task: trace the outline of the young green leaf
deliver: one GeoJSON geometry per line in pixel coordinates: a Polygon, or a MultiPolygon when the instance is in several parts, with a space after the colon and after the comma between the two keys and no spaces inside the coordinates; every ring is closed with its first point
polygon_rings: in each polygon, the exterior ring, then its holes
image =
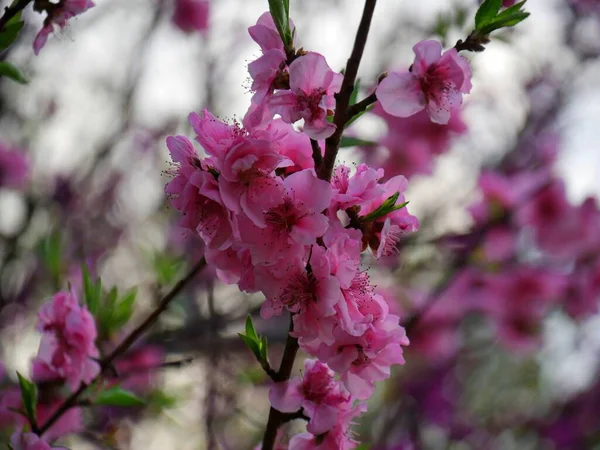
{"type": "Polygon", "coordinates": [[[48,270],[55,279],[60,280],[62,269],[62,248],[61,237],[59,233],[53,233],[42,240],[39,247],[41,259],[48,270]]]}
{"type": "Polygon", "coordinates": [[[111,324],[115,329],[119,329],[128,322],[132,315],[134,310],[134,305],[137,291],[135,288],[130,290],[118,301],[114,307],[113,312],[111,324]]]}
{"type": "Polygon", "coordinates": [[[6,61],[2,61],[0,64],[0,77],[4,76],[22,84],[27,84],[28,80],[22,72],[22,71],[6,61]]]}
{"type": "Polygon", "coordinates": [[[24,25],[24,21],[20,21],[21,15],[21,11],[9,20],[0,34],[0,51],[7,48],[15,41],[24,25]]]}
{"type": "Polygon", "coordinates": [[[258,341],[248,336],[241,333],[238,333],[238,335],[244,342],[258,360],[260,361],[261,356],[261,352],[260,350],[258,341]]]}
{"type": "Polygon", "coordinates": [[[353,123],[365,114],[373,109],[375,105],[373,104],[371,105],[369,105],[365,110],[360,112],[355,115],[350,119],[348,121],[345,126],[345,128],[347,128],[353,123]]]}
{"type": "Polygon", "coordinates": [[[96,317],[99,311],[101,303],[101,282],[99,279],[96,283],[92,282],[91,277],[89,271],[85,265],[82,265],[82,267],[84,298],[85,302],[92,316],[96,317]]]}
{"type": "Polygon", "coordinates": [[[114,387],[99,393],[92,402],[94,405],[111,406],[127,407],[142,406],[147,403],[131,392],[118,387],[114,387]]]}
{"type": "Polygon", "coordinates": [[[373,221],[389,214],[392,212],[402,208],[408,204],[408,201],[398,205],[395,204],[399,197],[399,192],[387,198],[378,208],[367,215],[361,218],[362,221],[367,222],[373,221]]]}
{"type": "MultiPolygon", "coordinates": [[[[291,45],[291,33],[289,27],[289,15],[286,11],[286,7],[284,4],[284,0],[269,0],[269,10],[278,31],[283,42],[285,47],[291,45]]],[[[287,10],[289,12],[289,4],[287,10]]]]}
{"type": "Polygon", "coordinates": [[[34,429],[37,425],[36,419],[37,399],[37,388],[35,384],[17,372],[18,379],[20,388],[23,407],[26,415],[30,423],[34,429]]]}
{"type": "Polygon", "coordinates": [[[248,314],[245,323],[245,331],[247,336],[257,341],[258,337],[258,336],[255,330],[255,328],[253,324],[252,318],[250,314],[248,314]]]}
{"type": "Polygon", "coordinates": [[[358,146],[373,146],[377,145],[377,142],[367,140],[363,140],[358,138],[350,137],[345,137],[345,136],[341,138],[340,144],[340,148],[358,146]]]}
{"type": "Polygon", "coordinates": [[[502,0],[485,0],[480,6],[476,14],[475,19],[475,29],[478,31],[496,17],[501,8],[502,4],[502,0]]]}

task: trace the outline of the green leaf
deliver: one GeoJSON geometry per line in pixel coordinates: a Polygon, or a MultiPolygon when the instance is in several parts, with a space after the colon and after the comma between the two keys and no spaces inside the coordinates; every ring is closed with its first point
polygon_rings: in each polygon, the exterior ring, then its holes
{"type": "Polygon", "coordinates": [[[137,293],[137,289],[134,288],[130,290],[118,301],[113,310],[112,318],[111,322],[111,326],[118,329],[127,323],[133,314],[134,309],[134,305],[137,293]]]}
{"type": "Polygon", "coordinates": [[[118,387],[114,387],[98,394],[92,403],[95,405],[112,406],[127,407],[142,406],[147,403],[131,392],[118,387]]]}
{"type": "Polygon", "coordinates": [[[366,113],[370,111],[374,108],[375,104],[371,104],[373,105],[370,105],[363,111],[359,113],[354,116],[346,123],[345,128],[349,127],[350,125],[361,117],[366,113]]]}
{"type": "Polygon", "coordinates": [[[154,268],[158,283],[163,286],[171,284],[178,274],[183,266],[183,260],[166,254],[157,253],[154,257],[154,268]]]}
{"type": "Polygon", "coordinates": [[[20,388],[22,401],[24,410],[31,424],[35,429],[36,423],[37,392],[37,388],[35,384],[21,375],[18,371],[17,374],[20,388]]]}
{"type": "Polygon", "coordinates": [[[392,212],[405,207],[409,202],[403,202],[402,204],[396,205],[396,201],[398,200],[400,193],[398,192],[393,195],[387,198],[378,208],[360,219],[366,222],[369,222],[385,216],[392,212]]]}
{"type": "Polygon", "coordinates": [[[96,288],[96,283],[92,283],[90,275],[88,268],[84,265],[82,265],[83,286],[84,292],[84,299],[88,309],[92,315],[92,316],[96,316],[99,310],[100,304],[100,297],[97,293],[96,288]]]}
{"type": "Polygon", "coordinates": [[[497,16],[501,8],[502,4],[502,0],[485,0],[480,6],[476,14],[475,19],[475,29],[479,30],[487,24],[497,16]]]}
{"type": "Polygon", "coordinates": [[[370,445],[365,443],[361,444],[354,450],[368,450],[370,449],[370,445]]]}
{"type": "Polygon", "coordinates": [[[291,33],[289,27],[289,4],[286,11],[286,7],[284,0],[269,0],[269,10],[285,47],[291,46],[291,33]]]}
{"type": "Polygon", "coordinates": [[[61,235],[58,233],[53,233],[41,241],[39,249],[41,258],[44,264],[50,273],[56,280],[60,280],[62,269],[62,250],[61,235]]]}
{"type": "Polygon", "coordinates": [[[4,76],[22,84],[27,84],[28,80],[21,71],[21,70],[17,68],[11,64],[3,60],[0,64],[0,76],[4,76]]]}
{"type": "Polygon", "coordinates": [[[251,351],[257,359],[258,360],[260,361],[261,356],[261,352],[260,350],[258,341],[248,336],[241,333],[238,333],[239,337],[241,338],[251,351]]]}
{"type": "Polygon", "coordinates": [[[247,336],[255,340],[259,339],[253,324],[252,318],[250,314],[248,314],[245,323],[245,331],[247,336]]]}
{"type": "Polygon", "coordinates": [[[373,146],[377,145],[377,142],[367,140],[363,140],[358,138],[350,137],[345,137],[345,136],[341,138],[340,144],[340,148],[348,147],[361,146],[373,146]]]}
{"type": "Polygon", "coordinates": [[[485,34],[489,34],[494,31],[503,28],[512,27],[516,25],[526,19],[531,13],[520,11],[520,12],[516,12],[506,15],[499,16],[495,19],[484,26],[480,31],[485,34]]]}
{"type": "Polygon", "coordinates": [[[24,21],[21,21],[21,11],[17,14],[7,22],[2,32],[0,32],[0,50],[3,50],[9,47],[16,39],[19,33],[24,25],[24,21]]]}

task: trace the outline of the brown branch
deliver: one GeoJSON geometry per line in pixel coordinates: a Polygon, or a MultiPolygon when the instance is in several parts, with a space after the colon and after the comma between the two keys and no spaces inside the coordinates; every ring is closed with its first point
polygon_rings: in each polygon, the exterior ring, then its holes
{"type": "Polygon", "coordinates": [[[318,171],[323,161],[322,151],[317,140],[311,139],[310,140],[310,141],[312,149],[312,156],[314,163],[315,170],[317,170],[318,171]]]}
{"type": "MultiPolygon", "coordinates": [[[[293,332],[293,317],[290,317],[290,323],[288,335],[279,371],[272,378],[277,382],[285,382],[290,378],[294,363],[299,347],[297,338],[292,337],[289,333],[293,332]]],[[[284,423],[290,420],[287,414],[281,412],[271,407],[269,413],[268,420],[262,444],[262,450],[273,450],[278,428],[284,423]]]]}
{"type": "Polygon", "coordinates": [[[61,416],[78,402],[79,398],[86,390],[91,385],[98,381],[113,366],[113,362],[119,357],[124,354],[135,341],[156,322],[159,317],[167,308],[171,302],[198,273],[202,269],[206,266],[206,261],[203,257],[199,262],[195,264],[189,272],[163,297],[155,310],[137,327],[127,336],[123,340],[111,353],[105,357],[100,365],[100,372],[90,384],[82,384],[79,389],[70,395],[55,412],[39,429],[40,435],[47,431],[61,416]]]}
{"type": "Polygon", "coordinates": [[[352,52],[350,58],[348,59],[340,92],[336,96],[336,109],[334,117],[335,131],[326,141],[326,148],[323,163],[319,171],[319,178],[328,181],[330,180],[333,170],[345,124],[348,120],[348,109],[350,100],[354,87],[356,78],[366,43],[373,15],[377,0],[366,0],[361,21],[358,28],[352,52]]]}

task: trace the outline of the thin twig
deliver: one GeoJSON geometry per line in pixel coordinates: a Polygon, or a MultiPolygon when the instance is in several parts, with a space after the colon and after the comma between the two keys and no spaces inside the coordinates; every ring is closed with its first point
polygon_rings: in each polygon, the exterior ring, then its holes
{"type": "Polygon", "coordinates": [[[335,131],[326,141],[326,148],[323,163],[319,171],[319,178],[329,181],[331,177],[344,128],[348,118],[348,109],[350,100],[354,87],[356,78],[366,43],[373,15],[377,0],[366,0],[361,20],[357,32],[352,52],[350,58],[348,59],[340,92],[336,96],[336,109],[334,117],[335,131]]]}
{"type": "Polygon", "coordinates": [[[54,413],[39,429],[40,435],[47,431],[63,414],[76,404],[79,398],[86,390],[91,385],[100,379],[112,366],[114,361],[128,350],[142,334],[148,330],[158,319],[161,314],[165,311],[171,302],[198,273],[202,269],[206,266],[206,261],[203,257],[162,299],[160,303],[154,311],[137,327],[127,336],[123,340],[102,362],[100,366],[100,373],[94,378],[90,384],[81,384],[78,390],[71,394],[54,413]]]}

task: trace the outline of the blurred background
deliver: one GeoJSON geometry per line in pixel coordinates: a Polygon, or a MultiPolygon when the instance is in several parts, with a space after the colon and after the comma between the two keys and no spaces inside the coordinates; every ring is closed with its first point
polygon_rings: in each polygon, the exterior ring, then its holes
{"type": "MultiPolygon", "coordinates": [[[[600,192],[600,5],[596,0],[528,0],[529,18],[515,29],[497,34],[483,53],[466,55],[474,67],[473,92],[467,96],[462,114],[446,126],[434,125],[420,117],[393,119],[376,109],[347,130],[366,145],[341,149],[339,162],[368,161],[409,179],[410,211],[421,220],[421,230],[401,243],[398,254],[376,264],[367,258],[364,264],[395,312],[404,318],[411,344],[406,351],[406,363],[380,386],[356,432],[360,440],[379,450],[424,449],[600,449],[600,318],[596,312],[600,290],[600,219],[596,199],[600,192]]],[[[109,287],[138,288],[134,324],[202,254],[201,239],[184,233],[164,194],[169,158],[164,141],[169,133],[193,137],[186,115],[205,108],[225,120],[242,120],[251,98],[247,65],[261,53],[246,31],[267,8],[267,0],[96,0],[96,5],[53,36],[37,58],[30,48],[44,18],[29,7],[18,43],[0,57],[20,66],[31,81],[25,86],[0,78],[0,357],[8,375],[0,386],[0,429],[16,369],[27,374],[40,338],[34,330],[36,309],[58,289],[80,285],[82,262],[109,287]],[[200,12],[189,3],[202,3],[200,12]]],[[[74,449],[248,449],[260,441],[268,412],[268,381],[237,336],[248,312],[256,317],[257,328],[269,338],[272,362],[278,362],[287,331],[287,320],[262,322],[257,312],[262,300],[220,283],[211,270],[205,270],[124,360],[137,376],[127,382],[149,401],[147,408],[82,413],[86,425],[64,443],[74,449]],[[177,361],[162,370],[147,370],[163,361],[177,361]]],[[[471,31],[476,0],[379,1],[359,75],[365,97],[383,71],[408,68],[413,60],[412,45],[425,38],[439,39],[447,49],[471,31]]],[[[356,0],[291,0],[297,46],[324,54],[333,70],[341,70],[351,50],[363,3],[356,0]]],[[[106,349],[118,342],[119,333],[106,337],[106,349]]]]}

